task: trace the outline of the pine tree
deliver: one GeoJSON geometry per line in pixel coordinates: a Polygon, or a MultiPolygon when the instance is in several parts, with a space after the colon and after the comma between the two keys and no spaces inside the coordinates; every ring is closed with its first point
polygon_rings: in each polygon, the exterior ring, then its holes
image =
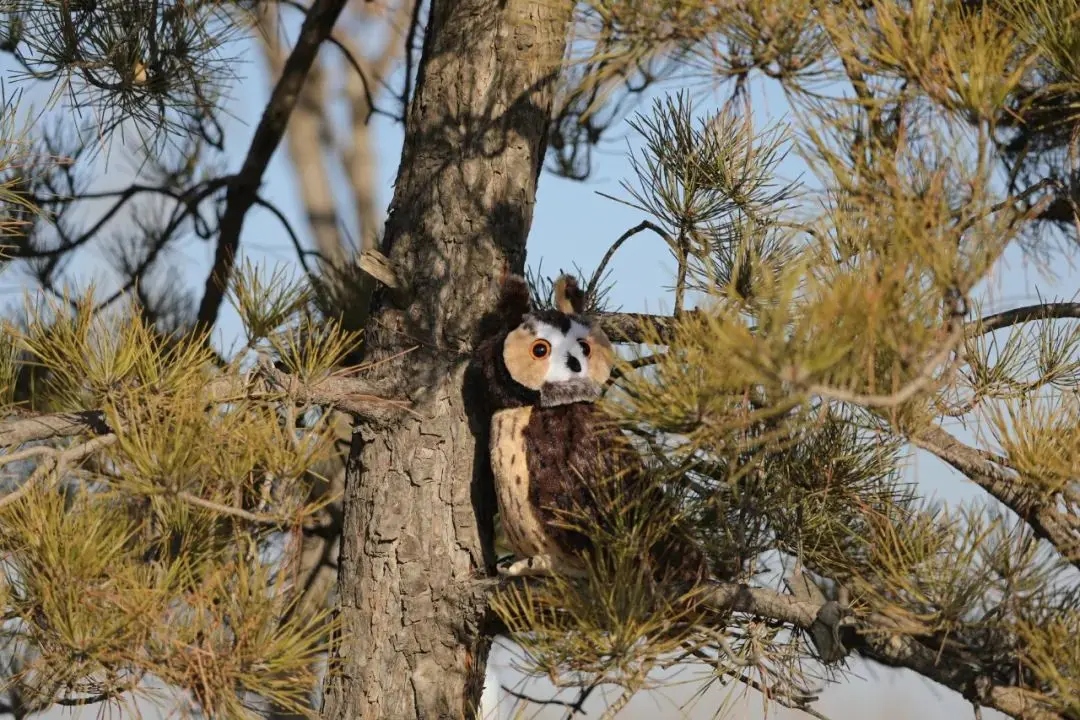
{"type": "MultiPolygon", "coordinates": [[[[714,682],[740,682],[785,705],[812,712],[818,678],[839,679],[851,656],[912,670],[982,706],[1023,718],[1079,718],[1080,552],[1080,306],[1066,299],[987,313],[978,303],[982,285],[1012,247],[1049,266],[1073,258],[1077,244],[1080,9],[1075,0],[920,1],[464,0],[363,4],[137,0],[3,2],[3,47],[28,83],[43,83],[69,105],[23,134],[8,102],[2,159],[5,264],[31,269],[43,293],[14,312],[0,334],[5,492],[0,498],[8,711],[20,717],[50,706],[119,702],[153,678],[178,691],[204,716],[455,717],[475,710],[492,635],[507,632],[526,649],[531,667],[588,696],[601,681],[625,690],[608,714],[653,684],[653,671],[691,660],[710,668],[714,682]],[[676,517],[637,513],[628,525],[589,528],[600,550],[589,578],[522,582],[495,580],[496,523],[484,453],[484,419],[473,408],[466,367],[477,327],[507,272],[520,273],[542,168],[576,178],[589,174],[592,148],[622,120],[642,141],[621,198],[644,216],[581,281],[608,334],[627,352],[604,401],[676,502],[676,517]],[[639,233],[666,245],[677,264],[672,315],[626,315],[603,307],[607,262],[639,233]],[[221,168],[221,117],[239,42],[256,37],[274,75],[274,88],[239,169],[221,168]],[[694,586],[650,582],[637,559],[660,525],[683,526],[712,558],[717,577],[694,586]],[[385,232],[373,208],[366,122],[377,111],[399,118],[406,138],[385,232]],[[911,447],[936,456],[982,491],[982,499],[951,509],[931,504],[902,474],[911,447]],[[244,219],[262,209],[281,217],[304,272],[254,267],[240,258],[244,219]],[[295,229],[259,191],[272,155],[286,138],[310,227],[295,229]],[[109,255],[124,279],[114,293],[65,287],[65,261],[86,250],[109,255]],[[196,295],[166,284],[171,248],[209,240],[214,266],[196,295]],[[661,79],[731,81],[731,100],[713,112],[684,90],[641,108],[641,91],[661,79]],[[141,160],[136,179],[122,190],[99,192],[85,174],[99,155],[122,147],[141,160]],[[757,130],[746,84],[755,77],[780,85],[793,110],[783,126],[757,130]],[[326,82],[348,77],[349,141],[337,146],[326,82]],[[211,335],[226,302],[243,318],[244,346],[216,348],[211,335]],[[781,183],[775,169],[787,152],[798,152],[813,175],[809,182],[781,183]],[[380,22],[388,42],[372,56],[361,53],[358,38],[380,22]],[[353,246],[329,219],[348,216],[361,239],[353,246]],[[346,171],[349,198],[332,193],[332,164],[346,171]],[[277,32],[290,16],[301,24],[291,48],[277,32]],[[104,216],[88,222],[80,210],[104,202],[104,216]],[[317,683],[326,687],[321,709],[308,701],[317,683]]],[[[549,279],[535,278],[537,300],[547,301],[549,279]]]]}

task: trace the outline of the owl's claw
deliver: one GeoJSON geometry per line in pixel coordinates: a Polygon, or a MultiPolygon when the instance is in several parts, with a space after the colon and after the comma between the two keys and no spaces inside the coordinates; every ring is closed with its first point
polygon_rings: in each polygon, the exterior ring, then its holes
{"type": "Polygon", "coordinates": [[[557,573],[569,577],[581,577],[585,575],[584,571],[578,568],[558,565],[552,556],[547,554],[543,554],[520,559],[506,566],[497,566],[498,573],[504,577],[527,577],[550,576],[557,573]]]}
{"type": "Polygon", "coordinates": [[[552,564],[550,556],[546,555],[539,555],[520,559],[506,566],[499,566],[497,569],[500,575],[507,577],[520,577],[550,575],[552,571],[552,564]]]}

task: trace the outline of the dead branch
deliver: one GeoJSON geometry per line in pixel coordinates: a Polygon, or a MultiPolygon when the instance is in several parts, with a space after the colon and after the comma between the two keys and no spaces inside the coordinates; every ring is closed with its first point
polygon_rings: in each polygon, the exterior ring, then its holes
{"type": "Polygon", "coordinates": [[[358,264],[361,270],[376,280],[392,290],[405,290],[405,284],[389,259],[383,254],[373,249],[362,251],[359,257],[358,264]]]}

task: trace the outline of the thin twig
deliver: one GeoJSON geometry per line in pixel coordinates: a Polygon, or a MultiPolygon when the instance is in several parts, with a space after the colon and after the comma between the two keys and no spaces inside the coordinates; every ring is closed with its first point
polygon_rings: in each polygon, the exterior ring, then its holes
{"type": "Polygon", "coordinates": [[[583,704],[597,686],[593,684],[582,689],[575,700],[571,701],[567,701],[556,698],[550,698],[546,699],[534,697],[522,692],[517,691],[505,685],[501,686],[503,691],[518,700],[539,705],[550,705],[563,707],[567,707],[567,714],[564,718],[570,718],[579,713],[584,715],[583,704]]]}
{"type": "Polygon", "coordinates": [[[240,518],[254,524],[277,526],[289,525],[288,521],[279,516],[252,512],[206,499],[185,491],[181,491],[174,494],[177,498],[192,505],[206,509],[216,513],[240,518]]]}
{"type": "Polygon", "coordinates": [[[268,210],[275,216],[285,229],[296,251],[298,258],[305,273],[309,277],[314,277],[313,273],[307,262],[306,258],[308,254],[303,248],[298,236],[292,226],[290,222],[283,212],[272,203],[257,195],[255,199],[255,204],[268,210]]]}
{"type": "Polygon", "coordinates": [[[22,497],[54,470],[59,473],[65,465],[81,460],[95,452],[116,442],[117,437],[112,434],[97,437],[62,451],[49,447],[50,452],[48,457],[44,460],[18,489],[0,498],[0,509],[15,502],[22,497]]]}
{"type": "Polygon", "coordinates": [[[409,27],[404,40],[404,54],[405,58],[404,77],[404,85],[401,98],[402,102],[402,117],[407,115],[411,92],[411,88],[413,64],[413,46],[421,21],[420,16],[423,0],[413,0],[409,27]]]}
{"type": "Polygon", "coordinates": [[[670,237],[657,225],[649,220],[644,220],[637,225],[624,232],[611,246],[606,252],[590,279],[586,291],[587,298],[594,298],[599,283],[607,266],[617,251],[629,238],[646,230],[652,230],[671,245],[670,237]]]}
{"type": "MultiPolygon", "coordinates": [[[[935,372],[948,358],[964,335],[963,326],[957,326],[952,331],[940,350],[926,362],[916,377],[898,390],[889,394],[864,394],[818,384],[811,384],[806,387],[807,392],[818,396],[871,408],[886,408],[895,407],[904,403],[936,382],[935,372]]],[[[962,362],[962,356],[958,354],[946,371],[947,376],[962,362]]]]}

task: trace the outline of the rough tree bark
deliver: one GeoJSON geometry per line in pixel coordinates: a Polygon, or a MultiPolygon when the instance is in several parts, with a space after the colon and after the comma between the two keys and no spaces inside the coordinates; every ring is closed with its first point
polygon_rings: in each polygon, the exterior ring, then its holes
{"type": "Polygon", "coordinates": [[[378,365],[379,381],[396,397],[410,396],[417,412],[390,426],[360,425],[355,432],[344,498],[344,527],[339,573],[340,629],[331,658],[323,710],[326,720],[471,717],[483,678],[487,644],[465,592],[492,565],[490,488],[482,456],[482,427],[471,421],[463,382],[474,333],[482,314],[493,305],[504,271],[521,272],[559,63],[564,51],[571,4],[542,0],[433,0],[383,250],[408,285],[406,308],[393,305],[388,292],[376,298],[366,340],[368,359],[386,358],[414,347],[408,354],[378,365]]]}

